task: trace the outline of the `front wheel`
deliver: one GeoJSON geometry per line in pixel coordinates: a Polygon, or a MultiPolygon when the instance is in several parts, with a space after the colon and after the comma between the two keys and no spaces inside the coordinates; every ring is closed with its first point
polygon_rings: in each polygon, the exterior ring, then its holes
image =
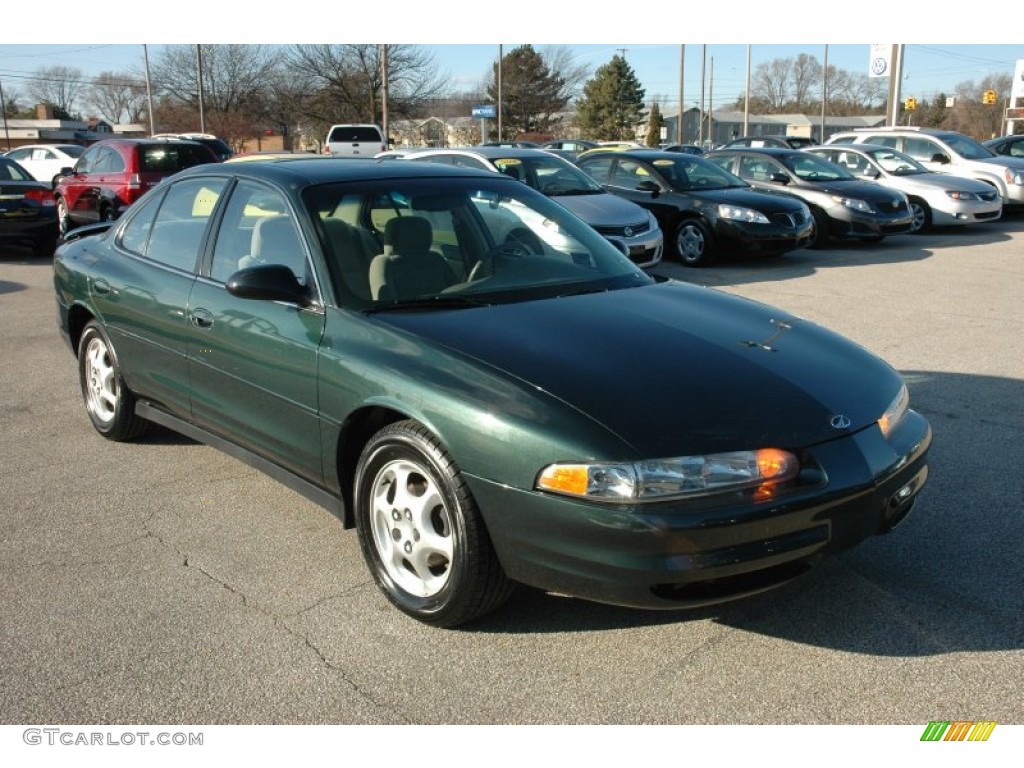
{"type": "Polygon", "coordinates": [[[514,586],[502,570],[473,497],[452,457],[429,431],[416,421],[401,421],[384,428],[371,438],[360,457],[355,478],[355,516],[362,553],[375,580],[391,603],[411,617],[434,626],[451,627],[471,621],[501,606],[511,594],[514,586]]]}
{"type": "Polygon", "coordinates": [[[709,228],[701,221],[697,219],[689,219],[682,222],[677,229],[675,241],[676,251],[680,259],[686,266],[695,267],[705,266],[711,259],[712,251],[712,237],[709,228]]]}
{"type": "Polygon", "coordinates": [[[813,207],[811,210],[813,218],[813,228],[809,248],[818,249],[824,248],[828,243],[830,238],[830,222],[828,216],[822,211],[813,207]]]}
{"type": "Polygon", "coordinates": [[[924,201],[915,199],[910,199],[910,208],[913,218],[910,233],[922,233],[930,229],[932,220],[930,207],[924,201]]]}
{"type": "Polygon", "coordinates": [[[108,338],[98,323],[91,321],[85,327],[78,345],[78,358],[81,388],[87,412],[94,426],[99,433],[110,440],[123,441],[129,440],[143,433],[149,424],[135,414],[135,398],[122,379],[114,350],[108,338]]]}
{"type": "Polygon", "coordinates": [[[66,201],[64,197],[60,196],[56,200],[58,221],[59,235],[63,238],[73,229],[73,225],[70,220],[66,201]]]}

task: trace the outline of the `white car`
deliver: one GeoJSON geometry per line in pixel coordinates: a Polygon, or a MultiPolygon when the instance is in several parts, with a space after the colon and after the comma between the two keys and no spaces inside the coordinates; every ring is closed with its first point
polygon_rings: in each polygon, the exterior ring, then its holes
{"type": "MultiPolygon", "coordinates": [[[[473,168],[508,175],[539,191],[567,208],[614,244],[638,266],[646,269],[659,264],[663,254],[663,234],[654,215],[635,203],[608,192],[570,161],[539,148],[511,148],[487,146],[446,149],[423,149],[404,155],[403,161],[429,162],[473,168]]],[[[572,255],[572,244],[561,243],[561,234],[544,231],[542,227],[534,232],[555,249],[572,255]]]]}
{"type": "Polygon", "coordinates": [[[859,144],[832,144],[807,148],[804,150],[844,167],[859,178],[869,179],[889,188],[898,190],[907,195],[913,216],[912,232],[922,232],[934,226],[951,226],[998,220],[1002,215],[1003,202],[999,193],[992,185],[975,179],[930,171],[909,155],[881,145],[863,143],[859,144]]]}
{"type": "Polygon", "coordinates": [[[21,146],[8,152],[3,155],[16,162],[31,174],[36,180],[56,186],[57,180],[61,177],[61,168],[73,168],[81,154],[85,151],[85,147],[73,144],[38,144],[21,146]]]}

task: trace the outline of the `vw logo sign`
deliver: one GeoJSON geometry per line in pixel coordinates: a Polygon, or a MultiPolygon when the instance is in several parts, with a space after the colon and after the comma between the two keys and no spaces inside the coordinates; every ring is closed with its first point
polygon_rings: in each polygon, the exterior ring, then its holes
{"type": "Polygon", "coordinates": [[[848,416],[841,414],[837,414],[831,418],[830,423],[833,428],[838,429],[846,429],[850,427],[852,422],[848,416]]]}
{"type": "Polygon", "coordinates": [[[632,237],[634,233],[632,228],[628,226],[624,228],[623,233],[625,237],[632,237]]]}

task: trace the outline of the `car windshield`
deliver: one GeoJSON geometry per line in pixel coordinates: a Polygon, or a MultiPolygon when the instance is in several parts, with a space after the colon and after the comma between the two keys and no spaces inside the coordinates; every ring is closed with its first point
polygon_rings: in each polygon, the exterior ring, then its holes
{"type": "Polygon", "coordinates": [[[358,310],[393,311],[467,307],[646,285],[653,281],[609,242],[559,204],[528,187],[495,175],[493,179],[469,178],[392,179],[353,183],[316,185],[304,191],[303,198],[322,243],[335,291],[342,305],[358,310]]]}
{"type": "Polygon", "coordinates": [[[988,148],[968,137],[960,134],[944,134],[942,138],[955,152],[965,159],[978,160],[983,160],[998,156],[988,148]]]}
{"type": "Polygon", "coordinates": [[[541,156],[495,158],[490,160],[500,172],[524,182],[529,186],[549,196],[585,195],[590,194],[607,194],[604,189],[589,176],[569,161],[548,152],[541,156]]]}
{"type": "Polygon", "coordinates": [[[854,176],[840,166],[808,152],[793,152],[779,157],[780,161],[801,180],[812,182],[828,182],[854,180],[854,176]]]}
{"type": "Polygon", "coordinates": [[[897,176],[906,176],[931,173],[930,171],[913,158],[901,152],[887,148],[869,151],[865,152],[877,165],[890,174],[897,176]]]}
{"type": "Polygon", "coordinates": [[[733,188],[750,186],[745,181],[706,159],[693,155],[673,152],[671,157],[660,157],[652,162],[654,168],[675,191],[694,191],[733,188]]]}

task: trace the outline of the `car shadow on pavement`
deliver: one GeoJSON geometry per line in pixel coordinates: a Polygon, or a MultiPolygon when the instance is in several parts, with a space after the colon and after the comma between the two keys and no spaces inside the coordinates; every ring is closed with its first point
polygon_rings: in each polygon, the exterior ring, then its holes
{"type": "Polygon", "coordinates": [[[972,245],[983,246],[1012,239],[1010,233],[1024,229],[1024,217],[1014,217],[987,224],[964,228],[948,227],[923,234],[891,236],[878,243],[844,243],[834,241],[822,249],[803,248],[775,257],[760,257],[755,255],[725,254],[707,267],[695,269],[684,266],[672,256],[667,256],[662,262],[648,270],[650,274],[711,287],[716,287],[787,280],[808,276],[820,270],[838,267],[923,261],[946,247],[972,245]]]}
{"type": "Polygon", "coordinates": [[[737,601],[699,609],[663,612],[613,607],[523,589],[503,611],[469,627],[466,631],[504,633],[553,633],[614,630],[642,626],[677,624],[682,632],[692,622],[713,621],[721,625],[812,646],[879,656],[922,656],[963,651],[996,651],[1024,649],[1024,569],[1021,565],[1024,480],[1018,469],[1024,465],[1024,379],[906,371],[912,406],[928,418],[933,428],[929,481],[910,516],[891,533],[869,539],[853,549],[824,560],[806,574],[779,589],[737,601]]]}

